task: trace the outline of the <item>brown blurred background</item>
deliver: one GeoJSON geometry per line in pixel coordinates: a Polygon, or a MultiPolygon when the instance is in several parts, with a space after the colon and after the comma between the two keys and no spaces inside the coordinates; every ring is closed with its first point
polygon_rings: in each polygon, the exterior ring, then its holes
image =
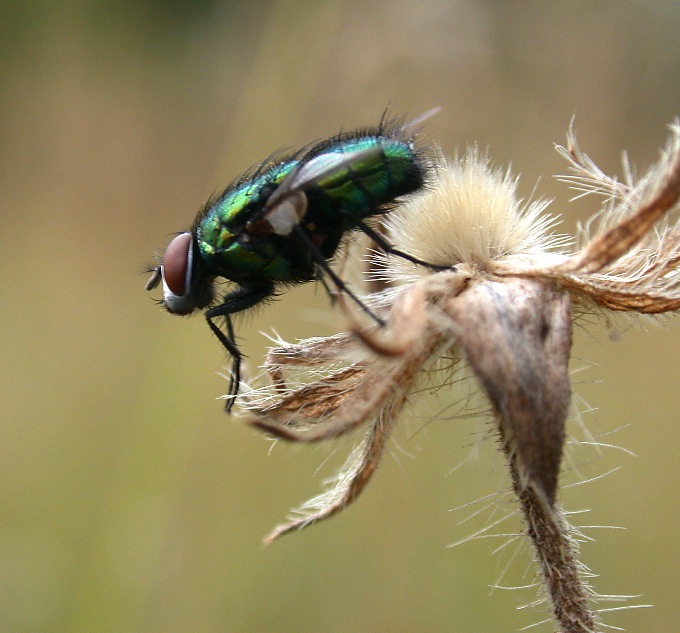
{"type": "MultiPolygon", "coordinates": [[[[490,584],[528,584],[533,570],[523,549],[502,575],[515,546],[491,554],[504,539],[471,542],[449,550],[445,547],[484,526],[488,513],[459,525],[478,506],[448,511],[507,487],[503,466],[478,419],[424,422],[446,400],[417,407],[367,491],[355,506],[337,518],[265,548],[259,539],[295,505],[315,494],[352,444],[345,439],[332,448],[277,445],[271,453],[264,438],[223,413],[223,353],[201,318],[169,318],[144,291],[145,268],[172,232],[185,229],[207,196],[270,152],[377,122],[387,103],[412,116],[441,105],[425,132],[450,152],[475,140],[497,161],[522,173],[521,192],[552,197],[568,231],[597,207],[595,199],[568,205],[570,192],[549,175],[565,171],[552,143],[562,141],[573,114],[581,145],[605,170],[619,174],[622,148],[641,171],[649,165],[667,136],[666,124],[680,113],[680,4],[673,0],[546,3],[439,1],[141,2],[14,0],[0,3],[0,203],[1,321],[0,526],[0,630],[11,632],[314,632],[513,631],[544,618],[542,609],[515,610],[535,597],[534,591],[490,591],[490,584]]],[[[594,483],[564,490],[567,509],[593,511],[573,518],[580,525],[624,525],[628,531],[588,529],[582,556],[598,575],[593,585],[602,593],[644,594],[630,603],[653,603],[655,608],[611,614],[606,620],[634,632],[677,630],[679,431],[678,359],[680,328],[672,321],[665,328],[620,326],[621,340],[614,343],[603,325],[585,322],[577,334],[573,362],[580,408],[585,426],[601,438],[635,452],[579,450],[567,465],[566,484],[621,469],[594,483]]],[[[331,333],[343,325],[322,291],[309,285],[238,322],[244,348],[256,368],[273,327],[287,339],[331,333]]],[[[496,517],[515,508],[508,502],[496,507],[496,517]]],[[[578,421],[571,421],[571,432],[583,437],[578,421]]],[[[512,520],[495,531],[516,530],[512,520]]]]}

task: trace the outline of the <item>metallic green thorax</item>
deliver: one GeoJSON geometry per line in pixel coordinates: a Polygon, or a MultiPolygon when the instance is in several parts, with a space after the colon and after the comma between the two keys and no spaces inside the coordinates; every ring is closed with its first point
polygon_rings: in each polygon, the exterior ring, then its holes
{"type": "Polygon", "coordinates": [[[230,188],[198,218],[195,224],[195,232],[201,256],[209,274],[220,275],[236,281],[249,274],[261,274],[274,279],[286,274],[286,263],[279,260],[277,249],[272,245],[260,244],[260,248],[254,250],[244,243],[247,235],[244,231],[246,222],[263,207],[269,197],[296,165],[299,161],[286,161],[272,167],[264,173],[230,188]]]}
{"type": "MultiPolygon", "coordinates": [[[[425,169],[411,142],[385,136],[369,135],[354,137],[342,136],[322,142],[231,187],[195,219],[194,230],[206,275],[225,277],[238,283],[265,280],[288,282],[307,281],[315,276],[314,259],[308,246],[295,234],[281,235],[263,229],[263,224],[253,221],[267,218],[265,206],[269,197],[281,186],[304,194],[307,205],[299,225],[309,236],[325,259],[332,258],[344,234],[356,227],[358,221],[389,209],[397,197],[416,191],[423,185],[425,169]],[[304,167],[314,160],[320,167],[308,181],[303,179],[304,167]],[[346,156],[348,161],[336,162],[337,153],[346,156]],[[298,172],[302,183],[295,180],[298,172]],[[324,170],[327,158],[330,166],[324,170]]],[[[280,200],[286,200],[286,190],[280,200]]]]}

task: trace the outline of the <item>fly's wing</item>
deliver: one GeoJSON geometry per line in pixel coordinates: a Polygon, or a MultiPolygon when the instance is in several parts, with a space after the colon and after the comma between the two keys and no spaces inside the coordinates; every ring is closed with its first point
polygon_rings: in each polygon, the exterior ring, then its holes
{"type": "Polygon", "coordinates": [[[322,153],[306,161],[302,161],[282,182],[266,202],[265,211],[280,203],[284,198],[315,184],[323,177],[329,177],[359,161],[381,155],[383,151],[382,145],[378,144],[372,147],[348,152],[330,152],[322,153]]]}
{"type": "Polygon", "coordinates": [[[268,199],[262,211],[262,219],[267,221],[277,235],[286,235],[290,234],[294,226],[300,223],[307,210],[307,198],[304,190],[316,184],[323,178],[331,177],[354,164],[360,161],[380,156],[384,150],[379,144],[369,148],[348,152],[330,152],[322,153],[306,161],[302,161],[281,183],[268,199]]]}

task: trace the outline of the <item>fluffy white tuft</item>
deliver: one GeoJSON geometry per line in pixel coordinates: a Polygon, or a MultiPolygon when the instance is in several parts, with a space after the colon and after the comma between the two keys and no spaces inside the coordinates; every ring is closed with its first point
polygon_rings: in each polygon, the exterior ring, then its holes
{"type": "MultiPolygon", "coordinates": [[[[543,213],[551,201],[539,200],[526,202],[517,197],[517,178],[507,171],[492,167],[486,155],[481,155],[477,146],[468,148],[465,156],[451,160],[441,157],[435,180],[424,193],[391,212],[385,222],[390,240],[395,247],[429,263],[440,265],[455,265],[463,262],[484,266],[485,262],[515,255],[537,255],[564,242],[550,231],[558,219],[543,213]]],[[[384,272],[389,278],[403,280],[427,273],[427,269],[417,268],[400,258],[392,257],[384,272]]]]}

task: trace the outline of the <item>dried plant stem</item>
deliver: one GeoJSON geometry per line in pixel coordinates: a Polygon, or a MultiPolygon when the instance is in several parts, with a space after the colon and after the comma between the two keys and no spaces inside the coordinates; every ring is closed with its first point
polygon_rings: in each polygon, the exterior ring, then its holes
{"type": "Polygon", "coordinates": [[[538,559],[555,619],[561,633],[592,633],[596,630],[594,616],[588,604],[589,593],[581,578],[574,545],[556,502],[558,477],[571,392],[568,374],[568,363],[571,338],[570,297],[564,290],[545,282],[516,278],[499,282],[487,280],[479,282],[448,302],[448,311],[458,326],[458,341],[493,404],[497,414],[498,429],[509,466],[514,489],[538,559]]]}
{"type": "Polygon", "coordinates": [[[524,484],[525,479],[508,443],[503,442],[514,488],[520,503],[521,511],[527,526],[527,533],[534,546],[546,590],[549,596],[554,618],[559,627],[560,633],[594,633],[599,630],[592,610],[588,604],[592,594],[582,580],[574,542],[569,537],[569,530],[558,506],[548,507],[533,488],[524,484]]]}

